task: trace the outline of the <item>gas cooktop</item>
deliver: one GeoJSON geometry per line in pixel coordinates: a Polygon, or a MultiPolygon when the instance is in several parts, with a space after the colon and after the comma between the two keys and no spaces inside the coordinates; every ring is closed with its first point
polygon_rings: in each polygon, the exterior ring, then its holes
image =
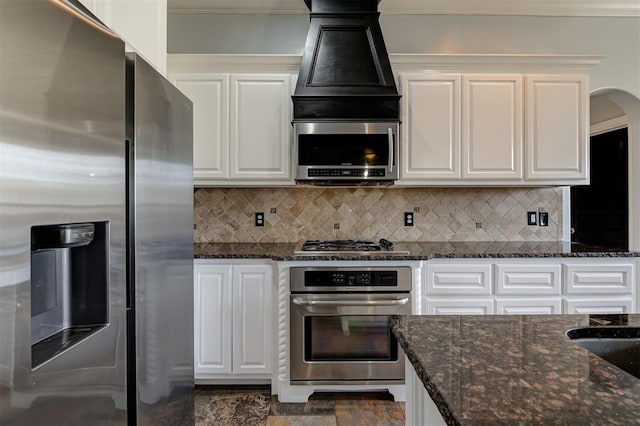
{"type": "Polygon", "coordinates": [[[387,254],[404,255],[408,255],[410,251],[402,250],[394,250],[393,243],[382,238],[378,243],[368,240],[327,240],[323,241],[317,240],[308,240],[304,242],[299,250],[294,251],[294,255],[301,256],[334,255],[382,255],[387,254]]]}

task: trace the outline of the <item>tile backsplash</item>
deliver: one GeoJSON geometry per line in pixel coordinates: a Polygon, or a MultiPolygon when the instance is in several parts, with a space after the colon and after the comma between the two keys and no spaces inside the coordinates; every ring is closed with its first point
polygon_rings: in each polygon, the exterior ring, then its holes
{"type": "Polygon", "coordinates": [[[556,241],[562,239],[562,188],[341,188],[299,187],[295,188],[197,188],[194,193],[194,242],[299,242],[308,239],[387,239],[396,242],[461,241],[556,241]],[[537,211],[542,209],[549,213],[549,227],[527,226],[527,211],[537,211]],[[254,225],[255,212],[265,212],[265,225],[261,228],[254,225]],[[414,212],[414,227],[404,226],[404,212],[414,212]]]}

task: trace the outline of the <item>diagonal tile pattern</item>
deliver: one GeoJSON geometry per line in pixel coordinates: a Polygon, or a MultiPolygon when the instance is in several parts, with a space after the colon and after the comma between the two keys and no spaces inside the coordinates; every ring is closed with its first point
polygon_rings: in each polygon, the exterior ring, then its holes
{"type": "Polygon", "coordinates": [[[194,242],[299,242],[308,239],[386,239],[405,242],[451,241],[556,241],[562,238],[562,188],[197,188],[194,194],[194,242]],[[541,210],[549,212],[549,227],[527,226],[526,212],[541,210]],[[412,228],[403,226],[403,212],[415,211],[415,224],[412,228]],[[254,212],[265,212],[266,223],[264,227],[254,227],[254,212]]]}

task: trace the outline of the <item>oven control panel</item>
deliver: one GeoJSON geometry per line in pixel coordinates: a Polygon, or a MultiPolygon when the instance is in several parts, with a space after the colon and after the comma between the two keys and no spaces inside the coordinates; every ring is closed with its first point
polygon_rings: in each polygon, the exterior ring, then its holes
{"type": "Polygon", "coordinates": [[[412,273],[410,267],[399,266],[398,267],[291,267],[291,292],[298,292],[357,292],[364,292],[368,291],[381,292],[409,292],[412,288],[412,273]]]}
{"type": "Polygon", "coordinates": [[[314,270],[309,271],[305,271],[304,278],[305,287],[348,286],[378,286],[393,287],[397,285],[398,278],[397,271],[336,271],[326,270],[322,271],[314,270]]]}

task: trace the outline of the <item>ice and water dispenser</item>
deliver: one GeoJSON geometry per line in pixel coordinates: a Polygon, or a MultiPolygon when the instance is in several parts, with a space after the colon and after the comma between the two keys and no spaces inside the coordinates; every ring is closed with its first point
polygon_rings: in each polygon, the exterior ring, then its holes
{"type": "Polygon", "coordinates": [[[109,247],[108,222],[94,222],[37,226],[31,227],[31,332],[32,368],[36,368],[97,331],[108,323],[108,273],[109,247]]]}

